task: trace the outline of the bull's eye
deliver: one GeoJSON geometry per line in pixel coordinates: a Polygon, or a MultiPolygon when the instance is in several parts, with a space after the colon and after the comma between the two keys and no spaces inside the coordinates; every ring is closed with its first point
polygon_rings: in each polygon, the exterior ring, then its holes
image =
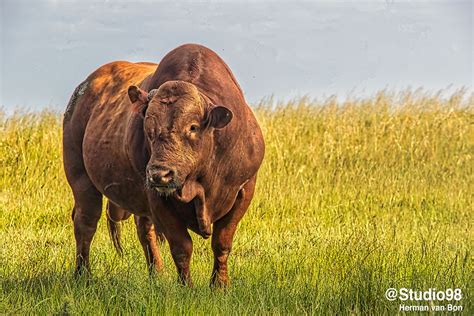
{"type": "Polygon", "coordinates": [[[199,128],[199,125],[195,124],[192,124],[189,129],[189,130],[191,133],[195,133],[198,132],[199,128]]]}

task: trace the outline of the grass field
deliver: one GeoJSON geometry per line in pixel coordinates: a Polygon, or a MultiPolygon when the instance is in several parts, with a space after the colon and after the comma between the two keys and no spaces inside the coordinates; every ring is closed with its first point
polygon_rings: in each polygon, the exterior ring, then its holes
{"type": "Polygon", "coordinates": [[[91,249],[93,277],[75,280],[73,276],[75,245],[71,217],[72,195],[64,176],[61,159],[61,116],[56,113],[18,114],[0,117],[0,313],[81,314],[162,314],[167,313],[202,314],[391,314],[398,313],[400,305],[461,305],[466,316],[473,313],[473,210],[474,97],[466,98],[462,92],[443,98],[439,95],[406,91],[398,94],[380,93],[372,98],[339,103],[333,98],[318,102],[304,99],[271,107],[264,104],[255,107],[264,132],[267,148],[254,199],[237,232],[230,261],[231,288],[225,292],[212,292],[208,286],[212,265],[210,243],[194,235],[195,245],[192,266],[195,287],[191,289],[178,286],[176,272],[167,245],[162,246],[165,263],[165,271],[154,278],[148,278],[144,260],[132,220],[125,223],[123,229],[124,258],[117,256],[108,235],[104,217],[101,221],[91,249]],[[387,288],[404,288],[417,290],[461,288],[463,296],[461,301],[410,302],[389,301],[384,297],[387,288]]]}

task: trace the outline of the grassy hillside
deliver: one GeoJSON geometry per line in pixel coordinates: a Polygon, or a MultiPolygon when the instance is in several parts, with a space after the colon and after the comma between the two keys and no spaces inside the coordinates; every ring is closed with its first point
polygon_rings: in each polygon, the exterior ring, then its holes
{"type": "MultiPolygon", "coordinates": [[[[266,138],[267,152],[259,177],[256,195],[237,232],[230,261],[231,288],[225,293],[211,291],[207,286],[213,264],[210,243],[194,235],[195,247],[192,264],[195,289],[182,288],[176,284],[176,273],[167,244],[162,247],[166,267],[162,274],[150,280],[146,272],[145,261],[131,219],[124,224],[124,258],[117,256],[109,239],[104,218],[100,221],[91,251],[93,278],[73,280],[75,245],[71,217],[72,195],[64,176],[61,159],[61,116],[55,113],[21,114],[0,118],[0,313],[23,313],[151,314],[162,313],[223,314],[260,313],[373,314],[398,312],[401,301],[388,301],[384,295],[387,288],[410,288],[417,290],[462,288],[463,298],[459,303],[467,314],[472,311],[473,257],[473,213],[474,98],[463,99],[462,92],[443,99],[438,95],[405,92],[395,95],[382,93],[370,99],[338,103],[334,98],[320,102],[303,100],[275,106],[259,105],[256,110],[266,138]]],[[[444,300],[433,305],[448,305],[444,300]]],[[[407,301],[407,305],[425,304],[407,301]]]]}

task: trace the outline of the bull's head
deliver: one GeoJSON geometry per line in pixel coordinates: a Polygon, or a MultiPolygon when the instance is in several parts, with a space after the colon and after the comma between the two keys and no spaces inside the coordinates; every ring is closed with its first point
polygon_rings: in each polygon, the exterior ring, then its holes
{"type": "Polygon", "coordinates": [[[143,104],[144,130],[149,147],[151,156],[146,168],[146,183],[147,187],[154,189],[161,195],[169,195],[182,188],[190,178],[199,177],[199,167],[206,163],[211,154],[214,142],[213,130],[223,128],[232,120],[233,114],[227,107],[213,105],[200,93],[195,85],[182,81],[167,81],[157,89],[148,93],[134,86],[129,87],[128,93],[132,104],[143,104]]]}

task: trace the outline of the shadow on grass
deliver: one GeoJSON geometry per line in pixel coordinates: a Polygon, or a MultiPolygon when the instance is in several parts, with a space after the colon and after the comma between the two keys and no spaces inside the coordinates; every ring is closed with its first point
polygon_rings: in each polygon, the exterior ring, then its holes
{"type": "Polygon", "coordinates": [[[160,296],[160,280],[146,276],[142,278],[132,277],[126,274],[118,274],[97,276],[89,274],[74,276],[72,271],[66,270],[64,271],[53,271],[41,272],[34,275],[20,275],[1,277],[0,285],[2,300],[0,313],[27,313],[36,312],[51,314],[66,314],[80,312],[84,312],[83,305],[89,306],[90,312],[94,313],[93,307],[106,311],[112,306],[120,306],[119,302],[123,303],[131,300],[153,287],[154,296],[160,296]]]}

